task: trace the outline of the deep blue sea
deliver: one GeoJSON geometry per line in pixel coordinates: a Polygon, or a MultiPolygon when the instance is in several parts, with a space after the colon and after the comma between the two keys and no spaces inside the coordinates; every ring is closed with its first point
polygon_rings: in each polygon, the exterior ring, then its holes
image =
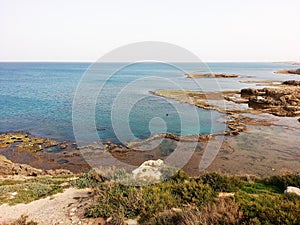
{"type": "MultiPolygon", "coordinates": [[[[264,80],[271,79],[278,80],[295,79],[296,75],[284,75],[274,74],[278,69],[297,68],[288,64],[270,63],[207,63],[208,68],[215,73],[232,73],[243,76],[255,76],[251,78],[217,79],[200,79],[196,82],[192,79],[185,78],[185,73],[202,72],[208,70],[205,66],[194,63],[181,63],[180,66],[183,70],[167,64],[159,63],[137,63],[120,69],[121,64],[115,63],[106,63],[98,65],[96,69],[91,69],[91,63],[15,63],[11,62],[7,63],[1,62],[0,67],[0,132],[15,131],[27,131],[35,135],[53,138],[60,141],[75,141],[72,123],[72,109],[74,97],[79,84],[85,87],[83,96],[78,103],[80,108],[85,109],[85,104],[89,99],[89,95],[96,95],[95,109],[92,113],[99,137],[104,140],[120,141],[119,135],[125,141],[133,141],[125,128],[128,127],[134,136],[144,140],[155,133],[167,132],[181,135],[218,132],[226,129],[224,122],[224,115],[218,112],[201,109],[192,106],[152,95],[149,91],[160,89],[183,89],[203,91],[236,90],[241,88],[254,86],[256,84],[241,83],[240,80],[264,80]],[[113,126],[118,128],[119,136],[114,132],[113,126]],[[194,119],[196,109],[199,121],[194,119]],[[109,73],[116,68],[119,69],[113,74],[109,73]],[[95,91],[99,87],[99,93],[95,91]],[[184,124],[181,123],[184,116],[184,124]]],[[[86,125],[84,113],[80,118],[82,123],[86,125]]],[[[81,132],[85,133],[84,125],[81,132]]]]}

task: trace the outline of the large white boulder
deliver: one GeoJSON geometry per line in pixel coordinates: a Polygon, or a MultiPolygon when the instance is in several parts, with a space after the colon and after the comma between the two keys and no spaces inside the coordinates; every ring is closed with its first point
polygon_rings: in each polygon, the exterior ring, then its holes
{"type": "Polygon", "coordinates": [[[296,187],[288,186],[286,190],[283,192],[287,194],[294,193],[300,196],[300,189],[296,187]]]}
{"type": "Polygon", "coordinates": [[[162,176],[161,169],[165,166],[163,160],[159,159],[157,160],[149,160],[142,163],[139,167],[132,171],[134,178],[141,178],[155,180],[159,180],[161,177],[162,176]]]}

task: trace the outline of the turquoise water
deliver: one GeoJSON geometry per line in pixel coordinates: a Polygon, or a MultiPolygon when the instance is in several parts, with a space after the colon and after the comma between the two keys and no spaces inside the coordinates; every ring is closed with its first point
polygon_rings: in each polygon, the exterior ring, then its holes
{"type": "MultiPolygon", "coordinates": [[[[272,73],[278,69],[295,68],[295,66],[271,63],[208,63],[209,68],[216,73],[222,72],[233,73],[244,76],[257,76],[253,78],[221,79],[198,79],[198,83],[184,77],[184,72],[169,65],[158,63],[142,63],[129,66],[119,71],[107,80],[107,73],[113,68],[119,68],[117,63],[107,63],[97,67],[97,71],[90,72],[88,79],[84,80],[86,86],[103,87],[97,98],[95,113],[95,121],[98,133],[101,138],[106,140],[119,141],[112,128],[111,113],[114,101],[121,99],[118,108],[118,114],[117,119],[128,123],[133,134],[137,137],[143,139],[147,138],[154,133],[167,132],[178,134],[211,133],[225,130],[224,115],[217,112],[200,109],[174,101],[170,101],[150,94],[149,91],[159,89],[187,89],[203,91],[210,91],[239,89],[245,87],[254,86],[254,84],[241,83],[240,80],[247,79],[274,79],[278,80],[299,79],[296,75],[280,75],[272,73]],[[186,121],[183,127],[180,120],[183,113],[188,119],[193,113],[195,109],[199,117],[199,123],[195,121],[193,115],[186,121]],[[122,117],[130,101],[135,99],[139,101],[130,106],[130,112],[128,117],[122,117]],[[120,94],[122,90],[128,92],[120,94]],[[127,86],[134,83],[133,87],[127,86]]],[[[90,65],[89,63],[0,63],[0,132],[15,131],[21,130],[28,131],[33,134],[52,138],[62,141],[74,141],[72,122],[72,105],[77,86],[90,65]]],[[[202,71],[198,64],[186,63],[181,65],[186,72],[202,71]]],[[[125,135],[121,138],[127,141],[133,140],[125,135]]],[[[84,107],[85,99],[78,103],[84,107]]],[[[85,119],[83,115],[82,119],[83,123],[85,119]]]]}

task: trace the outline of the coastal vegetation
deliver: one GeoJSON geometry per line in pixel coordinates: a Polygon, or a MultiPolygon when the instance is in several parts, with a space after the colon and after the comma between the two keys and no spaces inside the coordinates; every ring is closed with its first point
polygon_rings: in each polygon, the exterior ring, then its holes
{"type": "Polygon", "coordinates": [[[85,217],[102,217],[108,220],[108,224],[119,224],[128,219],[135,219],[142,224],[300,224],[300,218],[299,214],[300,206],[300,197],[295,194],[285,194],[283,193],[287,186],[300,186],[300,176],[296,174],[291,174],[280,176],[275,176],[264,179],[223,175],[216,173],[209,173],[196,178],[192,178],[188,176],[182,171],[178,171],[173,177],[160,183],[146,186],[125,186],[121,184],[109,181],[95,181],[93,173],[86,174],[77,179],[74,185],[78,187],[85,187],[89,186],[94,188],[97,198],[90,206],[86,208],[85,217]]]}
{"type": "MultiPolygon", "coordinates": [[[[73,189],[86,190],[93,195],[89,197],[77,198],[78,204],[73,203],[64,207],[69,210],[81,210],[82,221],[100,219],[106,224],[125,224],[130,220],[140,224],[248,224],[300,224],[300,196],[293,193],[284,193],[288,186],[300,187],[300,174],[291,173],[263,178],[247,175],[239,176],[208,172],[196,177],[191,177],[180,170],[170,177],[162,176],[161,182],[149,183],[146,179],[137,181],[126,170],[110,169],[105,176],[95,170],[80,175],[57,175],[53,176],[37,175],[36,177],[24,176],[0,177],[0,204],[7,203],[11,205],[22,203],[27,203],[50,196],[49,200],[58,193],[73,189]],[[123,184],[125,179],[130,185],[123,184]]],[[[17,221],[24,221],[20,224],[38,224],[35,222],[26,222],[27,218],[25,214],[17,221]]],[[[169,173],[167,169],[163,168],[164,173],[169,173]]]]}
{"type": "Polygon", "coordinates": [[[28,203],[35,200],[49,196],[53,195],[62,191],[70,186],[68,180],[75,175],[62,175],[60,176],[55,176],[51,177],[47,176],[42,176],[34,178],[24,179],[18,179],[14,178],[10,179],[0,179],[0,204],[7,203],[13,205],[20,203],[28,203]]]}

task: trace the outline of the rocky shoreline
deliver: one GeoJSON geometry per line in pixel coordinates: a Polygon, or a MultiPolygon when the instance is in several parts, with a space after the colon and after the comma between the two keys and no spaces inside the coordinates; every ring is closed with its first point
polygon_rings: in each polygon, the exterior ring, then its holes
{"type": "Polygon", "coordinates": [[[65,175],[70,175],[74,174],[70,171],[65,169],[54,169],[46,170],[38,169],[28,165],[15,163],[10,160],[8,160],[5,156],[1,155],[0,156],[0,177],[11,176],[27,176],[32,177],[48,175],[52,176],[65,175]]]}
{"type": "Polygon", "coordinates": [[[210,73],[206,73],[204,74],[186,74],[186,77],[189,78],[236,78],[241,77],[235,74],[230,74],[222,73],[216,74],[210,73]]]}
{"type": "MultiPolygon", "coordinates": [[[[219,107],[226,115],[228,130],[217,134],[180,136],[169,134],[158,134],[141,143],[129,143],[125,146],[117,145],[110,142],[102,144],[94,143],[88,146],[77,147],[75,143],[58,142],[48,138],[34,137],[28,133],[22,132],[0,134],[0,180],[2,205],[0,205],[0,224],[68,224],[109,224],[121,215],[122,224],[139,224],[140,216],[130,219],[117,208],[117,213],[107,216],[105,212],[112,209],[110,203],[116,201],[119,207],[129,206],[131,212],[133,202],[137,202],[137,198],[143,195],[133,195],[127,192],[131,188],[124,188],[123,183],[119,184],[119,177],[123,177],[125,184],[128,179],[128,173],[114,164],[115,174],[108,170],[109,176],[102,177],[102,173],[96,173],[86,161],[86,154],[93,158],[104,162],[110,169],[112,165],[110,159],[117,159],[121,162],[136,166],[132,173],[133,177],[144,182],[149,182],[149,175],[161,178],[164,172],[170,172],[169,167],[162,167],[167,160],[169,155],[178,147],[177,154],[178,160],[182,160],[188,151],[195,147],[193,154],[186,165],[181,169],[189,175],[178,175],[178,180],[170,186],[167,180],[144,188],[139,186],[135,187],[141,194],[145,190],[146,199],[154,194],[160,196],[166,196],[170,188],[175,187],[176,194],[180,190],[191,190],[186,196],[190,196],[205,190],[210,186],[199,186],[199,181],[207,179],[211,183],[211,190],[217,193],[212,202],[208,203],[208,207],[218,201],[236,200],[240,198],[241,193],[249,193],[241,201],[247,200],[245,206],[253,205],[252,199],[263,199],[255,202],[262,202],[263,210],[271,204],[266,199],[272,203],[280,197],[280,204],[276,204],[283,214],[275,218],[285,218],[287,203],[296,208],[297,204],[292,198],[299,193],[298,185],[300,169],[299,138],[300,134],[299,123],[295,124],[294,117],[274,117],[271,112],[264,112],[260,109],[241,109],[231,106],[230,109],[219,107]],[[199,171],[199,164],[206,153],[220,145],[219,151],[210,166],[205,171],[199,171]],[[277,177],[276,185],[280,185],[280,179],[293,184],[281,190],[272,191],[273,183],[268,186],[261,186],[261,180],[270,180],[277,177]],[[123,201],[124,196],[134,197],[130,204],[123,201]],[[232,186],[237,189],[218,190],[219,188],[232,186]],[[237,187],[237,180],[246,185],[237,187]],[[115,198],[115,194],[121,194],[119,198],[115,198]],[[161,188],[162,184],[169,189],[161,188]],[[112,181],[106,180],[112,176],[112,181]],[[16,204],[11,207],[10,203],[16,204]],[[98,214],[92,212],[103,212],[98,214]]],[[[295,94],[295,89],[291,93],[289,87],[298,87],[298,82],[288,81],[278,87],[285,92],[278,91],[274,92],[256,89],[228,92],[224,92],[227,101],[238,106],[248,104],[251,97],[260,100],[275,96],[271,103],[285,99],[287,103],[293,105],[294,97],[281,97],[295,94]]],[[[163,212],[178,215],[194,208],[193,199],[188,201],[188,205],[180,203],[174,206],[168,206],[168,210],[163,212]]],[[[182,93],[174,92],[178,98],[192,104],[194,98],[204,100],[206,95],[187,91],[182,93]]],[[[224,101],[219,93],[209,93],[207,98],[214,101],[224,101]]],[[[231,210],[231,205],[212,206],[217,209],[231,210]]],[[[205,207],[204,214],[211,219],[211,214],[205,207]]],[[[139,208],[147,208],[150,203],[148,202],[139,208]]],[[[155,218],[161,214],[149,214],[155,218]]],[[[157,204],[156,208],[161,205],[161,198],[157,204]]],[[[103,172],[105,168],[100,167],[98,171],[103,172]]],[[[177,174],[185,174],[180,170],[177,174]]],[[[295,210],[287,210],[293,214],[295,210]]],[[[244,212],[239,211],[239,216],[244,212]]],[[[237,209],[243,208],[238,205],[237,209]]]]}
{"type": "Polygon", "coordinates": [[[282,82],[275,87],[259,89],[251,88],[246,88],[239,91],[207,92],[209,93],[180,90],[160,90],[152,91],[151,93],[158,96],[175,99],[175,100],[197,106],[205,109],[216,110],[220,112],[229,114],[242,113],[250,113],[254,114],[261,113],[269,113],[278,116],[286,116],[295,117],[300,115],[300,81],[292,80],[282,82]]]}
{"type": "Polygon", "coordinates": [[[56,171],[68,171],[71,173],[79,173],[86,172],[91,168],[84,160],[80,152],[75,143],[59,142],[52,139],[33,136],[25,132],[17,132],[15,133],[6,133],[0,134],[0,156],[3,157],[2,164],[12,169],[6,169],[0,165],[0,175],[28,175],[32,176],[49,174],[56,171]],[[11,174],[8,174],[10,170],[11,174]]]}
{"type": "MultiPolygon", "coordinates": [[[[198,143],[195,153],[187,165],[183,168],[189,175],[199,175],[199,161],[203,155],[203,150],[208,142],[217,143],[218,137],[224,137],[220,152],[214,163],[208,168],[210,171],[221,170],[231,174],[242,173],[247,173],[253,161],[262,158],[261,154],[246,152],[241,153],[240,149],[247,148],[248,142],[258,141],[256,135],[263,133],[271,138],[275,134],[277,129],[287,128],[282,136],[288,135],[297,136],[295,129],[289,129],[290,125],[281,124],[278,118],[271,115],[281,116],[283,118],[291,117],[291,120],[284,120],[292,124],[293,118],[299,116],[299,81],[286,81],[276,86],[260,89],[243,89],[239,91],[234,91],[203,93],[190,91],[160,90],[152,92],[152,94],[173,99],[207,109],[219,111],[226,114],[226,122],[228,129],[221,133],[202,135],[179,136],[171,134],[158,134],[140,143],[128,143],[125,147],[108,142],[100,145],[96,143],[91,145],[78,148],[75,143],[58,142],[47,138],[35,137],[23,132],[0,134],[0,155],[3,155],[2,164],[11,168],[12,174],[23,174],[33,176],[41,174],[57,173],[46,171],[55,170],[64,172],[81,173],[89,171],[91,167],[86,160],[85,152],[97,152],[101,154],[109,153],[105,157],[115,158],[131,165],[138,166],[145,161],[151,159],[163,159],[173,152],[178,143],[184,143],[183,150],[188,149],[190,144],[198,143]],[[164,146],[155,146],[158,141],[165,141],[168,147],[164,146]],[[140,151],[141,147],[153,149],[148,151],[140,151]],[[244,142],[249,137],[254,138],[244,142]],[[242,166],[237,163],[244,162],[242,166]],[[29,164],[28,168],[23,164],[29,164]]],[[[284,151],[279,150],[282,146],[281,139],[269,143],[269,148],[278,149],[275,156],[283,159],[277,162],[288,171],[299,171],[295,167],[299,161],[289,165],[284,151]]],[[[257,169],[253,168],[251,173],[260,176],[271,175],[280,171],[271,167],[273,158],[270,156],[270,162],[266,165],[257,163],[257,169]]],[[[291,142],[291,158],[297,158],[299,146],[291,142]]],[[[267,150],[258,145],[254,148],[266,153],[267,150]]],[[[2,174],[8,175],[8,170],[0,167],[2,174]]]]}
{"type": "Polygon", "coordinates": [[[248,106],[253,109],[257,110],[264,113],[269,113],[278,116],[282,116],[295,117],[300,116],[300,81],[290,80],[291,81],[286,81],[282,83],[282,85],[276,88],[269,88],[257,89],[249,88],[241,90],[241,97],[247,99],[248,106]]]}
{"type": "Polygon", "coordinates": [[[281,74],[287,74],[300,75],[300,68],[298,69],[290,70],[292,69],[286,70],[280,70],[274,73],[281,74]]]}

